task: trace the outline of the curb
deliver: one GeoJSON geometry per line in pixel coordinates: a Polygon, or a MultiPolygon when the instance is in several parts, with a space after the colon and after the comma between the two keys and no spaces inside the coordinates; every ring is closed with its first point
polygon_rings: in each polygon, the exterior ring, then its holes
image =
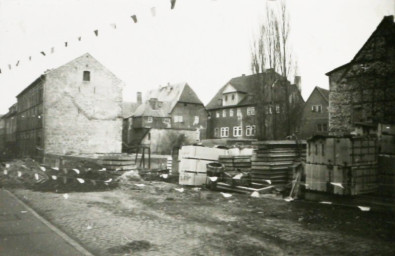
{"type": "Polygon", "coordinates": [[[5,189],[2,189],[6,192],[12,197],[15,199],[28,210],[39,220],[45,225],[58,235],[69,244],[82,254],[82,255],[87,256],[95,256],[87,250],[74,240],[66,234],[52,224],[41,216],[33,209],[11,192],[5,189]]]}

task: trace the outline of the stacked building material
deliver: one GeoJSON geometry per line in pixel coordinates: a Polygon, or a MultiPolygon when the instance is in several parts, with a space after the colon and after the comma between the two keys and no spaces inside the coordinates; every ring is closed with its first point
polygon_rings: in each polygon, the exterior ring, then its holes
{"type": "Polygon", "coordinates": [[[358,195],[371,193],[377,191],[377,139],[369,137],[343,137],[315,136],[308,141],[307,148],[307,159],[305,168],[306,180],[306,189],[313,191],[318,191],[341,195],[358,195]]]}
{"type": "Polygon", "coordinates": [[[124,154],[104,154],[106,155],[99,156],[99,161],[97,162],[107,169],[112,170],[132,170],[136,169],[135,160],[132,155],[124,154]]]}
{"type": "Polygon", "coordinates": [[[207,164],[212,163],[218,161],[220,155],[227,155],[227,150],[223,149],[198,146],[183,146],[179,152],[179,185],[190,185],[197,186],[205,184],[207,179],[207,164]]]}
{"type": "Polygon", "coordinates": [[[306,141],[282,140],[284,141],[265,141],[255,142],[252,144],[258,147],[253,156],[251,162],[252,182],[266,183],[270,180],[271,184],[285,184],[289,183],[292,177],[292,167],[295,162],[305,159],[306,151],[306,141]]]}
{"type": "Polygon", "coordinates": [[[220,156],[219,158],[219,162],[224,165],[225,169],[231,171],[235,170],[239,170],[245,172],[249,172],[251,169],[251,155],[242,155],[234,156],[228,155],[230,156],[220,156]]]}

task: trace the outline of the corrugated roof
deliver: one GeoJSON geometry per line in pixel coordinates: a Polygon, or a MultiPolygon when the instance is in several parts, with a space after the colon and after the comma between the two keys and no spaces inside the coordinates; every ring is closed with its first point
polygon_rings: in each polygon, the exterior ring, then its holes
{"type": "Polygon", "coordinates": [[[127,118],[131,116],[137,109],[140,104],[139,103],[131,102],[123,102],[122,105],[122,114],[123,118],[127,118]]]}
{"type": "Polygon", "coordinates": [[[136,117],[141,116],[162,117],[168,117],[171,111],[171,102],[162,102],[160,106],[156,109],[153,109],[149,101],[146,101],[146,102],[140,105],[132,115],[132,116],[136,117]]]}
{"type": "Polygon", "coordinates": [[[200,100],[196,94],[192,89],[187,83],[183,82],[183,83],[174,84],[170,84],[161,88],[149,91],[146,97],[147,101],[143,104],[139,106],[133,114],[133,116],[144,116],[163,117],[167,117],[172,111],[175,106],[178,102],[200,104],[204,105],[200,100]],[[148,101],[150,99],[156,99],[160,104],[157,109],[152,109],[152,107],[148,101]]]}

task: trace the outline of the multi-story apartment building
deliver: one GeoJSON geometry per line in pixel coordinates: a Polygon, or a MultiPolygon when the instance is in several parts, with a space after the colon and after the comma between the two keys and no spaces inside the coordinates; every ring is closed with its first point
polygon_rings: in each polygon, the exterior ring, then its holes
{"type": "Polygon", "coordinates": [[[299,90],[300,77],[297,77],[297,84],[291,84],[285,79],[271,69],[263,73],[252,75],[233,78],[220,89],[206,107],[209,113],[208,128],[208,138],[213,139],[277,139],[284,138],[297,130],[297,123],[301,113],[301,108],[304,102],[299,90]]]}

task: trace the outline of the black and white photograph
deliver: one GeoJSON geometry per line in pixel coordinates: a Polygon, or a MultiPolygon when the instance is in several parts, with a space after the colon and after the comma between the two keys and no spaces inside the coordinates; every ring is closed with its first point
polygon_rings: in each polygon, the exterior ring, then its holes
{"type": "Polygon", "coordinates": [[[244,256],[395,255],[395,0],[0,0],[0,256],[244,256]]]}

